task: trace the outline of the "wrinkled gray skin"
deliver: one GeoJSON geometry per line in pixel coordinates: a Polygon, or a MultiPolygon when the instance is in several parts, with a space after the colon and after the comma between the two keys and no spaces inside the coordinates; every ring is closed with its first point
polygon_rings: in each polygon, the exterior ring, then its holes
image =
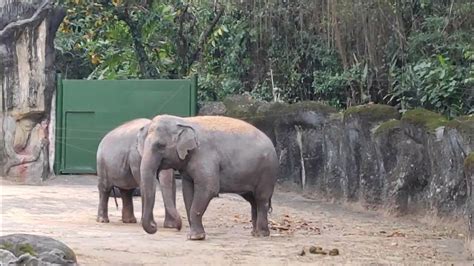
{"type": "Polygon", "coordinates": [[[205,233],[202,223],[202,217],[211,199],[221,193],[236,193],[240,195],[250,203],[253,228],[252,235],[257,236],[268,236],[269,232],[267,215],[271,204],[271,199],[276,181],[278,162],[274,147],[270,139],[262,132],[248,123],[235,119],[217,116],[202,116],[187,118],[165,115],[155,117],[149,127],[140,129],[148,132],[145,142],[141,167],[141,191],[143,206],[143,217],[142,226],[146,232],[152,234],[157,231],[153,216],[153,210],[155,199],[155,174],[158,170],[169,169],[175,169],[181,171],[183,195],[190,228],[188,239],[195,240],[205,239],[205,233]]]}
{"type": "MultiPolygon", "coordinates": [[[[108,204],[109,194],[113,186],[119,187],[123,203],[122,214],[122,221],[125,223],[136,223],[137,221],[134,215],[132,195],[135,188],[139,187],[140,181],[140,167],[142,156],[144,141],[146,137],[145,131],[140,132],[140,129],[150,126],[151,120],[148,119],[136,119],[121,125],[108,133],[100,142],[97,153],[97,171],[99,178],[98,187],[100,196],[97,219],[98,222],[109,223],[108,212],[108,204]]],[[[159,180],[165,208],[165,216],[164,227],[180,229],[182,224],[180,216],[176,209],[176,185],[173,170],[165,170],[159,172],[158,178],[159,180]]],[[[152,176],[153,180],[157,179],[156,173],[152,176]]]]}

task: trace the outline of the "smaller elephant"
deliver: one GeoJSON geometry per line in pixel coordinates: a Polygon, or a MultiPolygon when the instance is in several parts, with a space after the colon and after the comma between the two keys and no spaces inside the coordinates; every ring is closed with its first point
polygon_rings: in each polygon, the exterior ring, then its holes
{"type": "Polygon", "coordinates": [[[141,193],[143,205],[143,217],[142,226],[146,232],[152,234],[156,232],[156,228],[153,216],[153,206],[155,199],[155,186],[154,177],[159,170],[173,169],[178,170],[182,175],[182,187],[185,206],[190,227],[189,240],[204,240],[206,235],[202,222],[202,218],[210,201],[220,193],[237,193],[250,203],[253,229],[252,236],[266,236],[270,234],[268,226],[268,212],[271,207],[271,200],[276,182],[278,166],[278,159],[272,141],[262,132],[253,126],[241,120],[219,116],[201,116],[186,118],[168,115],[161,115],[154,118],[148,127],[139,130],[147,133],[144,148],[141,168],[141,193]]]}
{"type": "MultiPolygon", "coordinates": [[[[140,167],[142,156],[144,141],[146,136],[140,133],[140,129],[150,124],[152,120],[146,119],[136,119],[123,124],[106,134],[99,144],[97,154],[97,173],[99,177],[98,187],[100,199],[98,209],[97,221],[104,223],[109,222],[108,213],[108,201],[110,193],[113,187],[119,188],[123,204],[122,213],[122,221],[125,223],[136,223],[137,221],[134,215],[132,197],[135,189],[140,186],[140,167]]],[[[162,193],[165,210],[164,228],[172,228],[181,229],[182,223],[181,218],[176,208],[176,185],[174,177],[174,172],[170,170],[159,171],[158,177],[162,193]]]]}

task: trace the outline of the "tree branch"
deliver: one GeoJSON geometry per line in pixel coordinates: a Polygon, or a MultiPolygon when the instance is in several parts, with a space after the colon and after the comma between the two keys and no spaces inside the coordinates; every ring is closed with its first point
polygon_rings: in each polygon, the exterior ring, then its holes
{"type": "Polygon", "coordinates": [[[155,67],[151,63],[149,58],[142,43],[142,35],[140,29],[134,21],[130,18],[127,7],[126,9],[120,12],[116,12],[118,18],[125,22],[129,28],[131,33],[135,49],[135,52],[138,60],[140,71],[146,79],[154,78],[158,78],[159,74],[155,67]]]}
{"type": "MultiPolygon", "coordinates": [[[[177,36],[178,34],[179,39],[177,45],[177,53],[182,65],[186,65],[187,64],[186,60],[186,56],[188,47],[188,42],[183,34],[185,17],[186,16],[189,5],[186,5],[182,11],[182,12],[179,17],[179,26],[177,36]]],[[[187,73],[183,73],[181,74],[185,74],[187,73]]],[[[183,72],[185,71],[180,71],[183,72]]]]}
{"type": "Polygon", "coordinates": [[[39,16],[45,11],[49,10],[52,7],[48,6],[49,4],[49,0],[44,0],[37,10],[35,12],[30,18],[17,21],[11,23],[5,26],[0,32],[0,39],[4,38],[5,37],[12,31],[16,28],[25,26],[36,21],[39,16]]]}
{"type": "Polygon", "coordinates": [[[207,29],[201,34],[199,44],[195,51],[189,60],[187,69],[190,69],[193,63],[198,59],[201,54],[202,49],[203,49],[206,42],[215,26],[218,22],[222,16],[224,12],[224,7],[217,3],[218,7],[218,12],[213,20],[209,25],[207,29]]]}

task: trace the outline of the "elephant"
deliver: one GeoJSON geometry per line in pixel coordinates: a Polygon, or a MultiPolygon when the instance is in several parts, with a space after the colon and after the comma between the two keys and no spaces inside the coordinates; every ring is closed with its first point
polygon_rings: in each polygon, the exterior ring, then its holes
{"type": "Polygon", "coordinates": [[[251,206],[252,228],[252,235],[256,237],[263,236],[269,236],[268,213],[271,208],[271,200],[274,190],[278,168],[278,160],[273,143],[265,134],[250,124],[238,119],[222,116],[209,116],[183,117],[168,115],[158,115],[152,119],[152,122],[139,130],[146,132],[142,162],[140,167],[141,177],[141,193],[143,205],[143,216],[142,227],[148,234],[154,234],[157,230],[153,215],[155,188],[154,177],[157,171],[172,169],[178,170],[181,174],[183,197],[190,229],[187,238],[191,240],[202,240],[206,238],[206,234],[202,224],[202,218],[212,198],[217,197],[219,193],[233,193],[241,195],[251,206]]]}
{"type": "MultiPolygon", "coordinates": [[[[99,177],[98,183],[99,197],[99,202],[97,218],[97,222],[105,223],[109,223],[108,212],[108,201],[110,193],[113,187],[119,187],[123,203],[122,214],[122,223],[137,223],[134,213],[132,196],[135,189],[140,186],[140,168],[144,146],[144,141],[146,136],[141,134],[140,129],[150,124],[152,120],[146,119],[135,119],[119,126],[106,134],[102,139],[98,147],[97,154],[97,173],[99,177]]],[[[171,169],[158,172],[158,177],[165,207],[165,218],[163,226],[166,228],[175,228],[180,230],[182,225],[181,218],[176,208],[176,182],[174,178],[174,173],[171,169]]]]}

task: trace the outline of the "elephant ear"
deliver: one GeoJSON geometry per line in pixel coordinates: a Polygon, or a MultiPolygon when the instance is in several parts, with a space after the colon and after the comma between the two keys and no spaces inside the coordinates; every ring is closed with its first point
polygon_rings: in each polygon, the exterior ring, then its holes
{"type": "Polygon", "coordinates": [[[150,124],[147,124],[141,128],[137,134],[137,149],[140,156],[143,156],[144,143],[149,129],[150,124]]]}
{"type": "Polygon", "coordinates": [[[181,160],[184,160],[189,152],[190,151],[198,147],[198,143],[197,138],[195,131],[191,126],[187,126],[178,124],[178,127],[182,128],[179,133],[178,135],[177,146],[177,151],[178,155],[181,160]]]}

